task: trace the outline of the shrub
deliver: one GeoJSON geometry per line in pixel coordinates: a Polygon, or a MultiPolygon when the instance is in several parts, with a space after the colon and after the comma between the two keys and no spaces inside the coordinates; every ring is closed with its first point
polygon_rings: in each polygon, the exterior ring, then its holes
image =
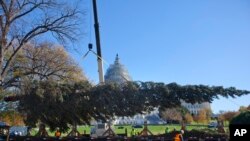
{"type": "Polygon", "coordinates": [[[231,120],[230,124],[245,124],[250,125],[250,111],[246,111],[239,114],[239,115],[235,117],[231,120]]]}

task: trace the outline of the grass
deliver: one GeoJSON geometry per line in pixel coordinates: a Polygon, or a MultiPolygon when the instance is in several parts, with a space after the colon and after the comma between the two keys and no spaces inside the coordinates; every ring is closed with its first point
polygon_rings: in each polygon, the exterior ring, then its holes
{"type": "MultiPolygon", "coordinates": [[[[148,125],[148,129],[155,135],[162,134],[166,133],[165,132],[166,127],[168,127],[169,131],[168,129],[169,132],[174,130],[175,128],[177,131],[181,129],[181,126],[178,124],[173,124],[169,125],[169,124],[167,125],[148,125]]],[[[125,133],[125,129],[127,129],[127,135],[130,136],[131,134],[132,126],[130,125],[125,125],[119,126],[117,125],[112,127],[114,130],[116,134],[123,134],[125,133]],[[118,127],[123,127],[122,129],[118,129],[118,127]]],[[[80,133],[81,134],[90,134],[90,130],[92,126],[84,125],[86,126],[78,126],[78,130],[80,133]]],[[[186,128],[187,130],[198,129],[196,130],[202,129],[206,129],[207,127],[206,125],[194,124],[190,125],[187,125],[186,128]]],[[[31,135],[35,135],[37,133],[38,129],[36,128],[31,130],[31,135]]],[[[142,128],[135,128],[136,130],[136,132],[140,132],[144,129],[142,128]]],[[[54,136],[54,132],[50,132],[48,128],[47,130],[50,136],[54,136]]],[[[62,136],[65,136],[71,131],[68,131],[68,133],[63,133],[62,136]]]]}

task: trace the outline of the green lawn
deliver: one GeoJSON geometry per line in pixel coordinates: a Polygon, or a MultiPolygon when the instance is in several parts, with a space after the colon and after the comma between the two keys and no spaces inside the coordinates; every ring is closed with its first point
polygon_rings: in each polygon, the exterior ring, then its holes
{"type": "MultiPolygon", "coordinates": [[[[165,133],[166,126],[167,128],[168,126],[169,132],[174,130],[174,129],[178,131],[179,130],[181,130],[181,126],[179,125],[149,125],[148,128],[154,135],[163,134],[165,133]]],[[[129,135],[132,129],[131,125],[127,125],[129,126],[124,126],[123,125],[124,129],[118,129],[119,126],[115,126],[115,132],[119,134],[120,133],[125,133],[125,129],[126,127],[129,135]]],[[[188,130],[197,129],[203,129],[208,127],[206,126],[201,126],[193,125],[189,125],[185,128],[188,130]]],[[[135,129],[139,132],[142,131],[143,128],[137,128],[135,129]]]]}
{"type": "MultiPolygon", "coordinates": [[[[170,132],[171,131],[175,129],[178,130],[182,129],[181,128],[181,126],[177,124],[174,124],[170,125],[148,125],[148,129],[155,135],[160,134],[164,134],[165,132],[166,127],[168,127],[170,132]]],[[[116,134],[123,134],[125,133],[125,129],[127,129],[128,136],[130,136],[131,130],[132,130],[132,126],[130,125],[126,125],[122,126],[113,126],[113,128],[116,134]],[[123,127],[122,129],[118,129],[118,127],[123,127]]],[[[82,134],[84,134],[84,131],[86,134],[90,134],[90,132],[91,126],[85,125],[87,126],[78,126],[78,131],[82,134]]],[[[187,125],[186,129],[188,130],[197,129],[203,129],[208,127],[205,125],[191,124],[193,125],[187,125]]],[[[34,135],[37,133],[38,129],[36,127],[34,130],[33,128],[31,134],[34,135]]],[[[137,132],[141,132],[143,128],[135,128],[137,132]]],[[[54,132],[49,132],[50,137],[51,136],[54,136],[54,132]]],[[[69,133],[64,133],[63,136],[65,136],[69,133]]],[[[47,131],[49,131],[48,129],[47,131]]],[[[69,130],[68,132],[70,132],[69,130]]]]}

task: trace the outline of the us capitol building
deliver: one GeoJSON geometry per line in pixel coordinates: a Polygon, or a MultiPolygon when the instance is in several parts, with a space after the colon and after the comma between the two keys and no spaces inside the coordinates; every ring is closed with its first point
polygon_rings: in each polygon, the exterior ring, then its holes
{"type": "MultiPolygon", "coordinates": [[[[109,83],[114,82],[120,84],[121,84],[127,81],[132,81],[132,79],[129,74],[125,66],[120,63],[120,60],[117,53],[114,63],[115,64],[111,64],[107,70],[105,76],[105,83],[109,83]]],[[[144,121],[147,120],[149,124],[162,124],[166,122],[159,117],[159,113],[158,109],[155,109],[155,110],[148,114],[138,114],[132,117],[115,117],[114,125],[115,124],[143,124],[144,121]]],[[[199,104],[198,103],[194,104],[187,103],[183,101],[180,104],[189,110],[191,114],[197,115],[201,109],[208,108],[210,109],[210,103],[208,102],[206,102],[199,104]]]]}

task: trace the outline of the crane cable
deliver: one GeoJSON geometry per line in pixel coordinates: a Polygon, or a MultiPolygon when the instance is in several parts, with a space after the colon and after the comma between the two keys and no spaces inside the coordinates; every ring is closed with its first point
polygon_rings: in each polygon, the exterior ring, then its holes
{"type": "Polygon", "coordinates": [[[109,63],[101,57],[95,52],[92,50],[92,43],[91,45],[92,39],[92,29],[91,31],[92,27],[92,23],[93,25],[92,20],[92,12],[91,7],[92,9],[91,1],[89,4],[89,12],[90,10],[89,15],[89,42],[88,46],[89,50],[84,54],[83,59],[85,59],[90,52],[91,52],[100,59],[104,62],[104,64],[108,65],[108,67],[110,63],[109,63]]]}
{"type": "Polygon", "coordinates": [[[100,59],[104,62],[104,64],[109,66],[111,64],[109,63],[101,57],[95,52],[91,49],[89,47],[89,50],[84,54],[83,59],[85,59],[90,52],[91,52],[100,59]]]}

